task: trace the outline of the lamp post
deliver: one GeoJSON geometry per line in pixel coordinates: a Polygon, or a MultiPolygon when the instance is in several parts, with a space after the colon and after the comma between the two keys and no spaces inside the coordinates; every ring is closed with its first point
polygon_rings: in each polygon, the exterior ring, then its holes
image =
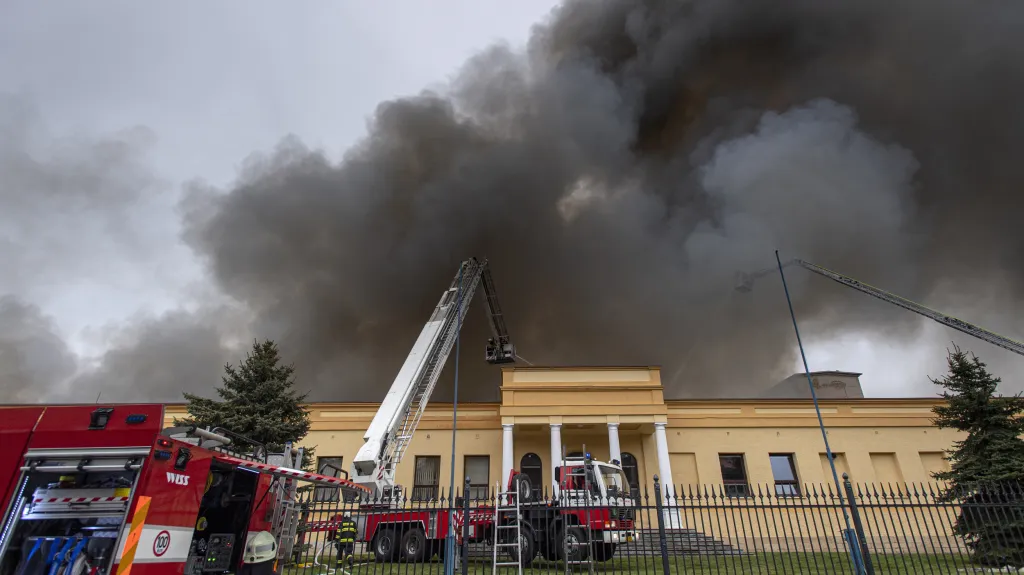
{"type": "MultiPolygon", "coordinates": [[[[848,543],[853,564],[856,573],[861,574],[865,572],[864,564],[856,535],[851,525],[849,514],[846,508],[844,496],[844,488],[840,483],[830,446],[827,433],[809,369],[783,269],[788,265],[783,265],[776,249],[777,268],[781,278],[788,307],[795,333],[805,373],[822,437],[826,450],[826,454],[837,491],[846,527],[844,535],[848,543]]],[[[737,284],[736,289],[743,292],[749,292],[752,288],[753,280],[762,275],[769,270],[763,270],[752,274],[742,276],[742,281],[737,284]]]]}

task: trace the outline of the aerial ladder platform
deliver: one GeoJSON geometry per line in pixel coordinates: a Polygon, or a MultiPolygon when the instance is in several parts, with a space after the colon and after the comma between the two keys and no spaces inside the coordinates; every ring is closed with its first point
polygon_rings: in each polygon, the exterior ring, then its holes
{"type": "MultiPolygon", "coordinates": [[[[941,324],[1020,355],[1024,355],[1024,344],[1015,340],[995,333],[978,326],[876,287],[801,259],[792,259],[781,266],[786,267],[795,265],[843,285],[933,320],[941,324]]],[[[736,290],[743,292],[749,292],[755,279],[773,273],[779,268],[773,267],[750,273],[740,272],[737,279],[736,290]]]]}
{"type": "Polygon", "coordinates": [[[482,286],[492,334],[485,351],[485,359],[492,364],[514,363],[517,355],[509,335],[497,297],[487,260],[472,258],[462,262],[450,286],[443,294],[423,328],[364,435],[364,442],[353,461],[351,477],[353,482],[370,488],[376,498],[386,501],[397,497],[394,474],[410,443],[460,331],[466,312],[478,289],[482,286]]]}

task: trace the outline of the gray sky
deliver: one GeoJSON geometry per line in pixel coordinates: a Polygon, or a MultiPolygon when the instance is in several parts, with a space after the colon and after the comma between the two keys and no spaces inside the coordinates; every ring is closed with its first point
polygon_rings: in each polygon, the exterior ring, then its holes
{"type": "MultiPolygon", "coordinates": [[[[120,207],[101,212],[60,199],[19,207],[13,198],[39,184],[40,175],[8,180],[0,222],[8,232],[8,243],[0,242],[0,257],[8,262],[0,273],[0,296],[13,295],[49,316],[72,351],[88,361],[132,334],[125,326],[178,309],[194,310],[218,300],[193,252],[181,241],[178,205],[184,186],[197,180],[221,187],[230,184],[251,152],[272,150],[288,133],[336,158],[366,133],[366,121],[381,101],[410,94],[448,79],[469,57],[498,40],[518,47],[527,40],[531,26],[552,10],[554,0],[484,0],[341,2],[97,2],[0,2],[0,92],[26,109],[0,120],[25,123],[23,147],[62,165],[77,165],[88,176],[90,166],[109,161],[134,167],[115,181],[70,177],[57,187],[68,191],[82,185],[120,207]],[[95,142],[128,142],[127,147],[95,148],[95,142]]],[[[866,393],[875,397],[932,394],[925,376],[944,372],[944,343],[954,340],[981,353],[1006,380],[1008,392],[1022,388],[1007,370],[1018,370],[1020,358],[929,323],[915,336],[852,332],[833,340],[806,341],[811,370],[834,369],[860,371],[866,393]]],[[[954,295],[965,286],[950,286],[927,302],[1012,336],[1024,334],[1024,326],[1010,310],[969,309],[954,295]]],[[[785,305],[775,277],[757,288],[778,291],[778,306],[785,305]]],[[[432,294],[443,286],[421,286],[432,294]]],[[[842,313],[830,320],[843,323],[842,313]]]]}

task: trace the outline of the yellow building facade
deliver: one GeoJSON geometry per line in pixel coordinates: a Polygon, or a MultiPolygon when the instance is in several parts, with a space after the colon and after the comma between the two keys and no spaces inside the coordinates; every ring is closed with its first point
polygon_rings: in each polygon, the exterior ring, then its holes
{"type": "MultiPolygon", "coordinates": [[[[458,487],[468,475],[474,488],[483,490],[508,477],[510,468],[520,469],[550,493],[553,477],[553,466],[565,453],[588,452],[597,460],[620,460],[635,488],[650,488],[656,474],[663,483],[679,486],[710,485],[764,485],[808,484],[831,483],[831,476],[814,408],[810,399],[702,400],[666,400],[657,367],[565,368],[512,367],[503,369],[500,403],[460,403],[457,420],[455,473],[458,487]]],[[[872,399],[849,397],[818,400],[839,473],[848,472],[854,482],[924,482],[948,465],[942,455],[960,435],[954,431],[937,429],[932,423],[932,409],[940,399],[872,399]]],[[[431,496],[448,490],[451,453],[452,404],[430,403],[395,478],[412,496],[431,496]]],[[[316,403],[309,406],[312,428],[302,445],[315,446],[320,469],[347,469],[378,406],[367,403],[316,403]]],[[[168,405],[167,421],[184,413],[184,405],[168,405]]]]}

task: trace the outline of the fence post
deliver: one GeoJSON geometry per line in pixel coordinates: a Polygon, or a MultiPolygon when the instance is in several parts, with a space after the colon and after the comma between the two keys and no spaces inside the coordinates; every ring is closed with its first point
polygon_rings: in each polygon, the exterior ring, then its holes
{"type": "Polygon", "coordinates": [[[667,541],[664,520],[664,509],[660,483],[658,475],[654,475],[653,479],[654,481],[655,498],[657,511],[657,517],[660,549],[662,558],[663,571],[664,575],[670,575],[670,569],[668,555],[667,541]]]}
{"type": "Polygon", "coordinates": [[[874,575],[873,567],[867,546],[867,540],[848,473],[843,472],[843,478],[844,486],[849,504],[855,531],[855,540],[852,536],[850,543],[855,552],[854,556],[859,563],[858,568],[863,571],[866,575],[874,575]]]}
{"type": "Polygon", "coordinates": [[[461,554],[461,573],[464,574],[468,573],[468,546],[470,519],[470,486],[471,484],[470,477],[467,476],[465,480],[463,495],[462,537],[461,554]]]}

